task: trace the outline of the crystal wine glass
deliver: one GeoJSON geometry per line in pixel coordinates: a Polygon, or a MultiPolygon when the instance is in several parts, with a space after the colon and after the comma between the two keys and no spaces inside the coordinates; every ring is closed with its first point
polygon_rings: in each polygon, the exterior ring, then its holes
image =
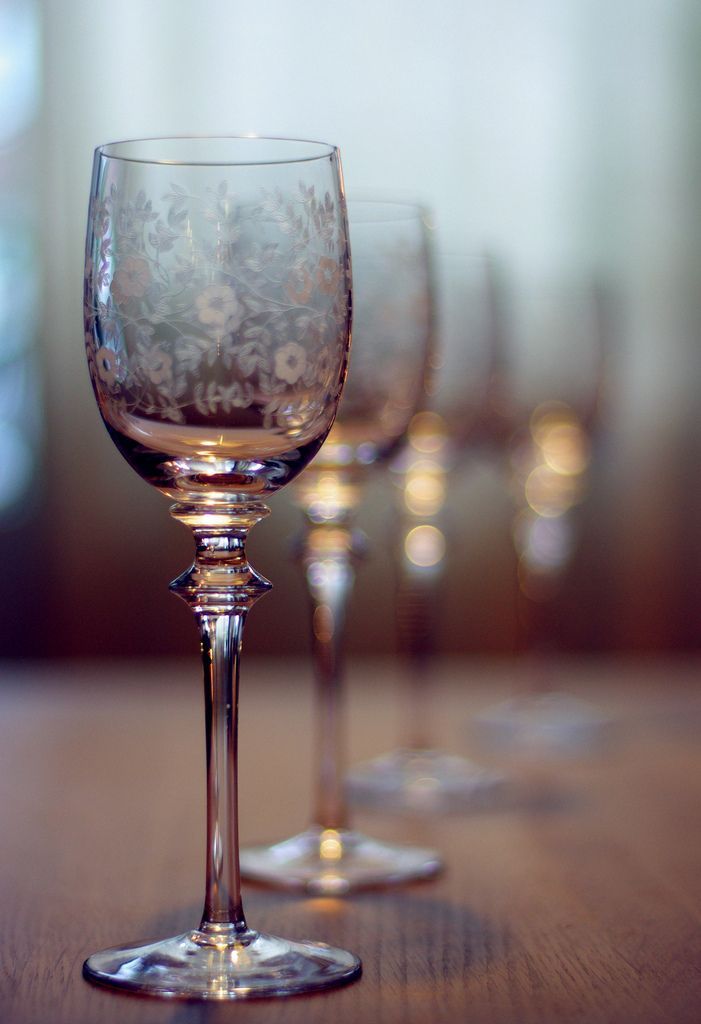
{"type": "Polygon", "coordinates": [[[311,603],[313,650],[318,691],[317,754],[319,763],[314,823],[302,833],[278,843],[242,850],[241,861],[243,876],[274,885],[339,896],[360,888],[407,881],[435,874],[442,862],[433,850],[380,842],[350,829],[343,789],[341,726],[342,641],[345,613],[354,578],[354,566],[364,546],[352,523],[369,467],[390,457],[397,449],[422,396],[431,336],[431,315],[428,246],[424,210],[412,204],[359,200],[348,204],[353,261],[353,291],[354,313],[352,366],[337,420],[320,457],[300,478],[292,492],[306,519],[301,556],[311,603]]]}
{"type": "Polygon", "coordinates": [[[470,758],[446,751],[432,743],[431,718],[438,624],[453,533],[451,487],[464,464],[477,458],[489,444],[502,354],[501,309],[498,277],[494,260],[488,255],[448,251],[435,253],[437,322],[436,331],[441,340],[434,353],[423,406],[410,422],[406,443],[390,465],[396,501],[390,541],[397,571],[396,612],[397,635],[407,686],[403,707],[406,720],[403,745],[355,766],[346,777],[351,800],[358,805],[414,812],[458,811],[491,806],[503,797],[506,779],[470,758]]]}
{"type": "Polygon", "coordinates": [[[508,488],[514,504],[512,538],[516,564],[517,623],[529,670],[523,692],[478,714],[475,726],[481,741],[502,753],[549,754],[581,753],[596,747],[607,732],[608,719],[594,706],[559,690],[558,681],[550,677],[552,653],[557,649],[561,610],[560,593],[580,540],[582,507],[592,487],[603,423],[603,402],[608,383],[610,310],[608,298],[598,287],[569,282],[512,289],[512,339],[506,384],[510,394],[512,430],[502,437],[508,488]]]}
{"type": "Polygon", "coordinates": [[[248,564],[244,546],[249,529],[269,513],[262,499],[291,481],[317,453],[331,427],[344,380],[349,342],[350,270],[345,207],[338,150],[320,142],[248,138],[178,138],[129,141],[100,146],[95,155],[88,229],[85,286],[85,337],[90,374],[102,419],[121,454],[144,479],[175,501],[170,513],[193,531],[196,549],[194,565],[171,584],[171,589],[191,607],[199,624],[204,669],[207,751],[207,827],[206,890],[202,922],[190,932],[160,941],[105,950],[88,958],[83,971],[91,981],[158,996],[225,1000],[303,992],[349,981],[361,972],[356,956],[321,943],[295,942],[256,932],[247,926],[241,903],[237,827],[237,712],[239,655],[246,613],[271,585],[248,564]]]}

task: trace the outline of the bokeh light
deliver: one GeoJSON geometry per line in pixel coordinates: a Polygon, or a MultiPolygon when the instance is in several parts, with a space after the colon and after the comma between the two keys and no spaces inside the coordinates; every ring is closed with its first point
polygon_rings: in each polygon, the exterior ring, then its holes
{"type": "Polygon", "coordinates": [[[438,528],[429,524],[422,524],[410,530],[405,537],[404,549],[408,561],[417,567],[424,568],[436,566],[441,562],[445,554],[446,544],[444,535],[438,528]]]}

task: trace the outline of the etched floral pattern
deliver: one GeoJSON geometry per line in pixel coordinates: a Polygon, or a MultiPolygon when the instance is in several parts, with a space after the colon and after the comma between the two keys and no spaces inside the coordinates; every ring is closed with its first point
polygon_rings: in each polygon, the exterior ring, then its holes
{"type": "Polygon", "coordinates": [[[115,302],[119,304],[125,303],[131,298],[140,298],[144,296],[151,282],[151,275],[149,266],[146,260],[138,257],[128,256],[120,264],[114,273],[110,288],[111,294],[115,302]]]}
{"type": "Polygon", "coordinates": [[[202,195],[192,195],[183,184],[174,183],[156,202],[140,190],[134,196],[112,182],[91,206],[85,274],[85,332],[91,378],[101,407],[116,407],[140,415],[183,424],[199,417],[231,417],[237,410],[255,408],[265,428],[299,426],[300,415],[312,426],[338,395],[345,360],[349,314],[349,261],[344,222],[330,196],[317,197],[314,187],[301,183],[290,193],[260,190],[255,202],[239,200],[225,180],[202,195]],[[336,375],[337,391],[329,393],[336,375]]]}
{"type": "Polygon", "coordinates": [[[289,384],[295,384],[303,374],[306,362],[306,353],[304,348],[296,342],[291,342],[276,350],[274,368],[275,376],[289,384]]]}

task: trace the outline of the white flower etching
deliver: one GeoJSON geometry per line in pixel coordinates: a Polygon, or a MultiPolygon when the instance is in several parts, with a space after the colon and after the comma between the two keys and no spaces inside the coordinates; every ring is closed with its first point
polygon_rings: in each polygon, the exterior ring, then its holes
{"type": "Polygon", "coordinates": [[[144,363],[144,368],[150,381],[157,386],[163,385],[168,383],[172,380],[173,374],[173,359],[171,355],[159,347],[154,347],[146,350],[143,357],[144,363]]]}
{"type": "Polygon", "coordinates": [[[122,303],[131,298],[142,298],[151,282],[151,273],[147,261],[139,257],[127,256],[118,266],[111,281],[111,293],[116,303],[122,303]]]}
{"type": "Polygon", "coordinates": [[[99,349],[95,355],[95,359],[99,380],[110,387],[116,384],[118,372],[118,361],[116,353],[113,350],[103,346],[99,349]]]}
{"type": "Polygon", "coordinates": [[[306,353],[304,348],[296,342],[290,342],[275,351],[274,373],[276,377],[291,385],[295,384],[303,374],[306,363],[306,353]]]}
{"type": "Polygon", "coordinates": [[[214,284],[205,288],[195,299],[198,319],[202,324],[216,328],[222,328],[226,327],[230,330],[234,330],[240,325],[243,315],[243,311],[237,298],[235,290],[229,285],[223,284],[214,284]]]}

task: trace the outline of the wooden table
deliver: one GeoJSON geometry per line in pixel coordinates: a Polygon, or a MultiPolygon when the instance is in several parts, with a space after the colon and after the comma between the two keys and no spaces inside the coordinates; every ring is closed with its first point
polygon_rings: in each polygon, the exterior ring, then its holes
{"type": "MultiPolygon", "coordinates": [[[[288,1022],[292,1024],[436,1024],[452,1022],[683,1024],[701,1021],[699,868],[701,857],[701,709],[698,664],[576,663],[557,667],[558,683],[611,714],[615,724],[607,747],[579,758],[501,758],[516,785],[507,803],[481,812],[419,817],[356,814],[355,824],[381,837],[434,844],[445,854],[446,871],[439,880],[338,900],[305,898],[247,886],[244,893],[248,919],[257,928],[344,945],[361,955],[365,970],[359,983],[319,995],[230,1005],[162,1002],[94,988],[80,977],[83,958],[106,945],[182,932],[199,921],[204,853],[203,752],[199,672],[193,663],[3,669],[0,693],[1,1021],[5,1024],[148,1024],[152,1022],[288,1022]]],[[[241,827],[243,841],[279,838],[307,824],[311,785],[311,690],[305,663],[251,661],[243,667],[241,827]]],[[[456,752],[468,752],[473,713],[507,695],[523,676],[517,664],[441,663],[434,678],[433,724],[437,740],[456,752]]],[[[386,663],[351,664],[348,683],[349,748],[354,761],[396,745],[402,688],[386,663]]]]}

